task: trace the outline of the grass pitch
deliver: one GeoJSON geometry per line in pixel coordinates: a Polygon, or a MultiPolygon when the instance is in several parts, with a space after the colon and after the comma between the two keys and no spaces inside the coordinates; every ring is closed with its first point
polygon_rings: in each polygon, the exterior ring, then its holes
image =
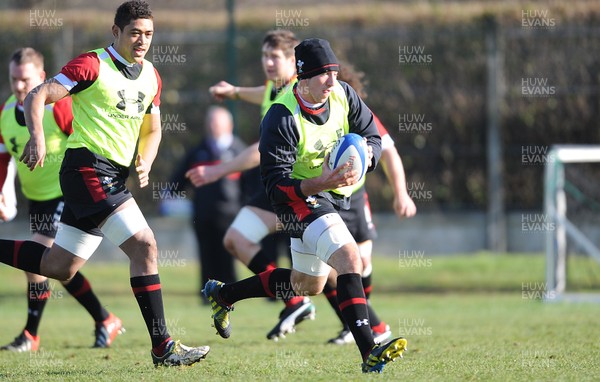
{"type": "MultiPolygon", "coordinates": [[[[149,355],[150,346],[146,328],[129,286],[128,264],[90,264],[83,269],[103,303],[123,320],[127,332],[117,338],[110,349],[90,349],[93,339],[93,324],[90,317],[56,281],[51,282],[53,296],[46,308],[40,330],[42,350],[31,354],[0,353],[0,380],[23,381],[306,381],[410,380],[415,381],[593,381],[600,375],[598,338],[600,305],[591,303],[541,303],[544,268],[543,256],[521,255],[499,256],[481,254],[465,256],[439,257],[411,263],[388,258],[375,258],[373,305],[381,318],[390,324],[395,335],[405,336],[410,343],[404,359],[387,366],[382,376],[361,374],[358,351],[354,345],[340,346],[326,345],[326,340],[336,334],[341,327],[323,296],[313,298],[317,308],[317,320],[300,324],[297,332],[276,343],[266,340],[266,334],[275,323],[282,305],[260,299],[239,302],[232,314],[233,335],[229,340],[220,339],[211,326],[210,311],[197,297],[198,284],[196,263],[161,268],[166,317],[171,335],[188,345],[211,345],[211,351],[206,360],[192,367],[154,368],[149,355]]],[[[25,319],[25,280],[22,272],[0,265],[1,344],[8,343],[22,329],[25,319]]],[[[584,259],[573,259],[569,267],[572,288],[598,291],[600,280],[599,266],[584,259]]]]}

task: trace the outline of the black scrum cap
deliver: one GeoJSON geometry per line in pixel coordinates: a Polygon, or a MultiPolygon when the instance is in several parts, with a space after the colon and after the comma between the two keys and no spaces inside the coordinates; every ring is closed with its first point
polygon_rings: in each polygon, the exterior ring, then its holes
{"type": "Polygon", "coordinates": [[[339,63],[327,40],[317,38],[305,39],[295,47],[295,53],[297,74],[299,79],[307,79],[328,71],[339,71],[339,63]]]}

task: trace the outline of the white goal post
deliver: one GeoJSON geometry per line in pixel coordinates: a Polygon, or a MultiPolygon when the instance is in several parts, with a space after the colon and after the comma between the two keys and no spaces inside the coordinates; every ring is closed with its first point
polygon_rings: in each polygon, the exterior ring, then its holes
{"type": "Polygon", "coordinates": [[[600,145],[555,145],[550,148],[545,170],[544,191],[544,201],[545,215],[549,222],[553,223],[554,229],[546,231],[546,296],[558,297],[565,292],[566,284],[567,237],[577,243],[586,253],[600,262],[600,249],[579,230],[567,217],[567,199],[565,191],[565,174],[564,165],[568,163],[579,163],[600,162],[600,145]]]}

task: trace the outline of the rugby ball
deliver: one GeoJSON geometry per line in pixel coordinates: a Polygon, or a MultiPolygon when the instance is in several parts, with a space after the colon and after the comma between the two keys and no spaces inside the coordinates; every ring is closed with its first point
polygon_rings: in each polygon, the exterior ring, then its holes
{"type": "Polygon", "coordinates": [[[357,171],[360,176],[359,180],[360,182],[365,175],[368,168],[367,157],[368,159],[368,150],[366,140],[361,136],[354,133],[349,133],[339,138],[334,145],[330,153],[329,160],[329,166],[332,170],[349,162],[351,163],[351,170],[357,171]]]}

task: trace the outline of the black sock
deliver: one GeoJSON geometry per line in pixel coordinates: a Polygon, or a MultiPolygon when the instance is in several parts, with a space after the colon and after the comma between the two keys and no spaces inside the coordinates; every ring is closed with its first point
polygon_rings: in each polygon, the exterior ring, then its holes
{"type": "Polygon", "coordinates": [[[325,286],[323,292],[332,308],[338,317],[338,318],[342,324],[344,330],[350,330],[339,308],[336,289],[331,286],[329,281],[325,286]]]}
{"type": "Polygon", "coordinates": [[[255,255],[251,260],[248,265],[248,267],[254,274],[258,274],[263,272],[267,270],[276,268],[275,263],[270,260],[262,250],[261,250],[255,254],[255,255]]]}
{"type": "Polygon", "coordinates": [[[375,344],[373,338],[370,327],[367,306],[367,302],[365,297],[360,275],[356,273],[338,275],[337,281],[337,295],[340,309],[346,322],[347,322],[361,354],[363,361],[375,344]]]}
{"type": "MultiPolygon", "coordinates": [[[[365,294],[366,299],[369,300],[372,289],[372,272],[367,276],[362,276],[362,282],[365,294]]],[[[381,321],[370,304],[369,302],[367,306],[368,309],[370,322],[370,326],[373,327],[379,326],[381,323],[381,321]]]]}
{"type": "Polygon", "coordinates": [[[45,306],[51,294],[51,292],[48,280],[38,283],[32,282],[28,283],[28,312],[26,325],[24,329],[28,331],[32,336],[36,336],[45,306]]]}
{"type": "Polygon", "coordinates": [[[108,318],[109,314],[105,308],[101,306],[100,302],[93,291],[89,282],[80,272],[77,272],[67,285],[63,285],[66,289],[88,312],[91,315],[95,322],[101,322],[108,318]]]}
{"type": "Polygon", "coordinates": [[[0,239],[0,262],[25,271],[36,274],[40,274],[40,265],[42,257],[47,247],[41,244],[32,241],[6,240],[0,239]]]}
{"type": "Polygon", "coordinates": [[[362,276],[361,279],[366,298],[369,300],[372,289],[372,273],[371,273],[367,276],[362,276]]]}
{"type": "MultiPolygon", "coordinates": [[[[170,338],[164,315],[164,311],[159,274],[154,275],[140,276],[130,278],[130,283],[135,297],[138,303],[149,333],[151,340],[153,349],[158,347],[170,338]]],[[[158,356],[162,356],[162,354],[154,354],[158,356]]]]}
{"type": "Polygon", "coordinates": [[[261,297],[273,297],[279,299],[289,299],[296,295],[292,289],[290,279],[292,270],[283,268],[276,268],[261,273],[252,277],[229,284],[225,284],[220,291],[220,296],[225,303],[231,305],[238,301],[250,298],[261,297]]]}

